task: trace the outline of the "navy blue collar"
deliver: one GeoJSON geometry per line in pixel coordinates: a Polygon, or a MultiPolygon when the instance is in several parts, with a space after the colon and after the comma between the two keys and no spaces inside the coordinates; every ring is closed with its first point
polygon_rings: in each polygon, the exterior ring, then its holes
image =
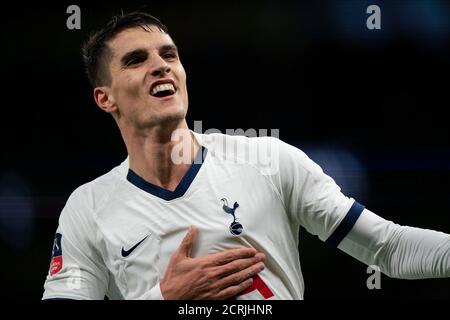
{"type": "Polygon", "coordinates": [[[139,188],[155,196],[163,199],[167,201],[175,199],[183,196],[195,178],[201,167],[203,163],[207,153],[207,149],[202,146],[198,151],[193,164],[189,168],[174,191],[167,190],[161,187],[148,182],[139,176],[133,171],[130,168],[127,175],[127,180],[134,185],[139,188]]]}

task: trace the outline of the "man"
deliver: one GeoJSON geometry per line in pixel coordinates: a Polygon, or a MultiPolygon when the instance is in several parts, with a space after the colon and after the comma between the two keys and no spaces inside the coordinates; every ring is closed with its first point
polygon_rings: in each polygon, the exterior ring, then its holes
{"type": "Polygon", "coordinates": [[[303,226],[321,239],[369,265],[377,264],[384,273],[394,277],[409,278],[450,277],[450,236],[439,232],[399,226],[383,219],[341,193],[339,186],[301,151],[274,138],[249,138],[217,134],[203,135],[190,132],[185,119],[188,103],[186,77],[176,46],[159,20],[145,13],[131,13],[114,18],[85,44],[83,52],[88,76],[94,88],[94,99],[100,108],[113,116],[119,128],[128,151],[128,159],[107,174],[78,188],[70,197],[61,214],[55,238],[51,267],[45,285],[44,299],[101,299],[106,295],[112,299],[302,299],[304,289],[297,248],[299,227],[303,226]]]}

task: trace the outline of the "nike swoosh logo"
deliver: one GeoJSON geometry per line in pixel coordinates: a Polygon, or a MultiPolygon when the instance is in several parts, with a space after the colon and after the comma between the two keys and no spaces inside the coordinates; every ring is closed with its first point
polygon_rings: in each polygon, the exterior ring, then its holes
{"type": "Polygon", "coordinates": [[[129,250],[125,250],[122,246],[122,250],[121,253],[123,257],[126,257],[130,255],[143,241],[147,239],[149,235],[148,235],[140,241],[131,248],[129,250]]]}

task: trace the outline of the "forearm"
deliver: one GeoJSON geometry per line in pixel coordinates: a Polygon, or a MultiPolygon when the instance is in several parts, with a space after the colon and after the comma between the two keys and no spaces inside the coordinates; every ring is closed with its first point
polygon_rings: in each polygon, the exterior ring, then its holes
{"type": "Polygon", "coordinates": [[[391,277],[409,279],[450,277],[450,235],[441,232],[398,225],[384,219],[365,209],[352,229],[338,247],[345,252],[368,265],[377,265],[383,273],[391,277]]]}

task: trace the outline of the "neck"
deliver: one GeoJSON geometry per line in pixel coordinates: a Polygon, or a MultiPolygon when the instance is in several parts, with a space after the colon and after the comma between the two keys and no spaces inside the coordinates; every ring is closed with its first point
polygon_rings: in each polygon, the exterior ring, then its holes
{"type": "Polygon", "coordinates": [[[199,147],[193,135],[189,130],[184,119],[179,125],[171,127],[165,127],[151,128],[145,135],[139,134],[127,134],[122,133],[127,149],[129,157],[129,165],[131,170],[148,182],[171,191],[173,192],[193,162],[199,147]],[[173,141],[172,136],[173,132],[178,129],[182,129],[176,132],[181,132],[181,139],[173,141]],[[182,159],[180,162],[180,155],[182,159]]]}

